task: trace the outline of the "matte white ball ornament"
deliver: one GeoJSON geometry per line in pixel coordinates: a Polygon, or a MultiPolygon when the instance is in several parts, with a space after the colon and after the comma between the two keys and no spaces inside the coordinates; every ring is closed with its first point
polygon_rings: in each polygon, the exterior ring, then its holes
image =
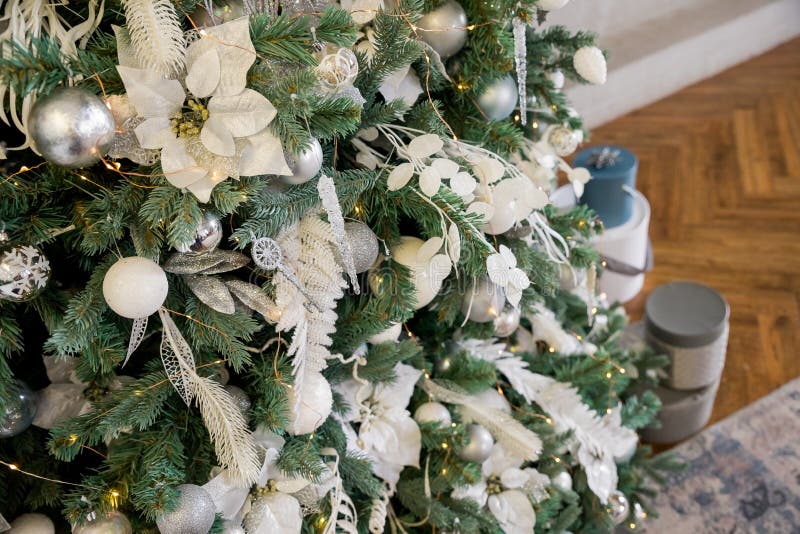
{"type": "Polygon", "coordinates": [[[605,83],[607,78],[607,65],[606,60],[602,52],[599,48],[592,46],[579,48],[573,57],[573,65],[577,73],[588,82],[597,85],[601,85],[605,83]]]}
{"type": "Polygon", "coordinates": [[[570,474],[566,471],[561,471],[555,475],[551,479],[551,481],[554,486],[562,491],[568,491],[572,490],[572,478],[570,474]]]}
{"type": "Polygon", "coordinates": [[[398,322],[393,324],[388,328],[380,333],[374,335],[368,339],[368,343],[375,344],[398,341],[397,340],[402,331],[402,324],[398,322]]]}
{"type": "Polygon", "coordinates": [[[43,514],[35,513],[28,513],[18,516],[11,524],[11,529],[8,534],[55,534],[55,525],[50,518],[43,514]]]}
{"type": "Polygon", "coordinates": [[[494,284],[487,278],[480,278],[464,296],[462,302],[462,312],[471,321],[481,323],[485,323],[495,320],[503,309],[506,300],[503,288],[494,284]]]}
{"type": "Polygon", "coordinates": [[[294,387],[288,389],[289,422],[286,430],[293,435],[302,435],[311,433],[319,427],[329,416],[332,408],[333,400],[330,384],[320,372],[306,373],[303,384],[302,397],[299,403],[297,411],[294,410],[296,399],[294,387]]]}
{"type": "Polygon", "coordinates": [[[506,119],[515,109],[517,105],[519,96],[517,86],[514,79],[510,74],[495,81],[487,87],[483,93],[478,97],[477,102],[479,106],[489,120],[496,121],[506,119]]]}
{"type": "Polygon", "coordinates": [[[402,236],[399,244],[392,249],[392,256],[394,260],[410,269],[415,289],[415,299],[416,303],[414,309],[420,309],[428,304],[433,300],[440,290],[444,280],[450,272],[450,264],[448,263],[446,272],[440,263],[432,261],[428,258],[421,258],[418,253],[425,242],[416,237],[402,236]]]}
{"type": "Polygon", "coordinates": [[[168,291],[168,283],[166,274],[158,264],[147,258],[134,256],[120,259],[107,272],[103,281],[103,295],[110,308],[122,317],[137,319],[147,317],[157,311],[165,301],[168,291]]]}
{"type": "Polygon", "coordinates": [[[444,59],[452,56],[461,50],[467,41],[467,17],[463,7],[453,0],[448,0],[442,5],[426,14],[416,22],[416,26],[421,40],[428,44],[444,59]]]}
{"type": "Polygon", "coordinates": [[[287,153],[286,158],[287,163],[292,172],[292,176],[281,176],[286,183],[293,184],[300,184],[305,183],[318,175],[322,167],[323,161],[323,153],[321,145],[317,139],[312,137],[307,147],[297,154],[287,153]]]}
{"type": "Polygon", "coordinates": [[[449,426],[451,423],[451,416],[449,411],[443,404],[436,402],[427,402],[422,404],[415,410],[414,419],[419,423],[438,422],[440,427],[449,426]]]}

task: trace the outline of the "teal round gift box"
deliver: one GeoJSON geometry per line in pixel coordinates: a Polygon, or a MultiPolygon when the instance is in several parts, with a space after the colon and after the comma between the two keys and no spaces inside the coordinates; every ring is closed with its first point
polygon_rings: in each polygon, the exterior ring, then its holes
{"type": "Polygon", "coordinates": [[[596,212],[606,228],[612,228],[626,223],[631,217],[633,206],[633,197],[632,193],[635,189],[636,175],[638,168],[638,159],[631,151],[622,147],[609,145],[592,147],[586,149],[577,154],[573,162],[573,167],[583,167],[588,169],[593,178],[586,184],[580,202],[586,205],[596,212]]]}

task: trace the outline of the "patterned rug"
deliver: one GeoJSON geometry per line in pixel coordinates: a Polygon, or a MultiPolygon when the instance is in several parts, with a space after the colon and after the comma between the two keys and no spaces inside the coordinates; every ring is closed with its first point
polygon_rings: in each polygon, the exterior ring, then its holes
{"type": "Polygon", "coordinates": [[[661,494],[655,503],[661,517],[646,522],[641,532],[652,534],[712,533],[716,534],[763,533],[800,534],[800,377],[753,404],[711,427],[674,449],[689,465],[685,472],[672,476],[668,484],[669,490],[661,494]]]}

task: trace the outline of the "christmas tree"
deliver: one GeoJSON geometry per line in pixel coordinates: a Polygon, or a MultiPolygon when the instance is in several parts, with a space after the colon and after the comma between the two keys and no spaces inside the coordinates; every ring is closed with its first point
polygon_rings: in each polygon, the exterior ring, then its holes
{"type": "Polygon", "coordinates": [[[0,12],[0,94],[4,132],[0,209],[0,511],[17,532],[194,532],[605,532],[624,522],[634,529],[645,516],[661,472],[673,464],[638,444],[636,430],[651,424],[659,402],[648,390],[665,358],[620,345],[627,318],[595,289],[600,260],[589,241],[601,227],[589,209],[556,210],[547,197],[560,176],[580,195],[589,173],[564,161],[584,139],[582,123],[561,92],[565,77],[577,83],[604,83],[607,65],[591,34],[545,26],[547,13],[567,0],[346,0],[330,5],[324,0],[91,0],[71,3],[9,0],[0,12]]]}

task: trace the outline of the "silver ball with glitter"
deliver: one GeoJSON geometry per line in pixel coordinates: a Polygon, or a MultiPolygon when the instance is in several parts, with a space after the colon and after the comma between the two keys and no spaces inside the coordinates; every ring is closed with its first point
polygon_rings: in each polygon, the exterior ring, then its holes
{"type": "Polygon", "coordinates": [[[14,302],[21,302],[29,300],[37,296],[46,285],[49,279],[51,271],[49,261],[38,247],[28,245],[12,246],[4,248],[0,240],[0,300],[6,300],[14,302]]]}
{"type": "Polygon", "coordinates": [[[80,525],[76,525],[72,532],[75,534],[133,534],[133,529],[131,523],[125,515],[118,511],[114,511],[104,517],[99,517],[91,521],[86,522],[80,525]]]}
{"type": "Polygon", "coordinates": [[[232,398],[235,404],[242,414],[245,420],[249,420],[249,412],[252,404],[250,399],[245,391],[238,387],[233,385],[226,385],[224,388],[232,398]]]}
{"type": "Polygon", "coordinates": [[[311,138],[310,142],[306,149],[296,154],[289,153],[285,154],[288,165],[292,172],[292,176],[283,176],[282,178],[286,183],[293,184],[301,184],[307,182],[319,174],[323,163],[323,152],[320,142],[315,138],[311,138]]]}
{"type": "Polygon", "coordinates": [[[620,491],[613,491],[608,498],[607,508],[613,522],[616,525],[623,523],[628,517],[630,510],[629,502],[626,496],[620,491]]]}
{"type": "Polygon", "coordinates": [[[574,130],[562,125],[549,127],[547,134],[547,141],[553,148],[558,156],[564,157],[572,154],[577,148],[580,142],[580,137],[574,130]]]}
{"type": "Polygon", "coordinates": [[[116,126],[111,112],[101,98],[84,89],[68,87],[54,89],[50,94],[37,100],[29,114],[27,126],[36,150],[48,161],[64,167],[78,168],[94,164],[107,153],[114,138],[116,126]]]}
{"type": "Polygon", "coordinates": [[[448,0],[437,8],[431,11],[416,22],[420,39],[431,46],[443,59],[453,56],[463,48],[467,40],[467,17],[463,7],[453,0],[448,0]]]}
{"type": "Polygon", "coordinates": [[[519,328],[521,314],[519,308],[505,307],[493,321],[493,335],[500,338],[510,336],[519,328]]]}
{"type": "Polygon", "coordinates": [[[461,449],[457,451],[458,456],[464,460],[478,463],[482,463],[490,456],[494,444],[494,440],[490,432],[485,428],[478,424],[470,424],[467,428],[467,432],[470,442],[461,449]]]}
{"type": "Polygon", "coordinates": [[[519,100],[518,89],[516,83],[510,74],[494,82],[487,86],[482,94],[478,97],[477,102],[480,108],[489,120],[496,121],[502,120],[508,117],[515,109],[519,100]]]}
{"type": "Polygon", "coordinates": [[[174,248],[182,253],[201,253],[215,250],[221,241],[223,236],[223,229],[222,224],[218,216],[210,210],[203,210],[202,216],[195,230],[193,239],[187,242],[181,243],[174,248]]]}
{"type": "Polygon", "coordinates": [[[24,382],[17,380],[15,386],[15,390],[9,402],[5,403],[2,409],[0,409],[0,438],[6,438],[15,436],[26,430],[31,424],[36,415],[37,407],[35,394],[30,390],[24,382]]]}
{"type": "Polygon", "coordinates": [[[156,523],[161,533],[178,534],[206,534],[212,527],[215,517],[215,505],[210,495],[202,487],[192,484],[183,484],[176,488],[179,492],[177,505],[172,511],[161,513],[156,519],[156,523]]]}
{"type": "Polygon", "coordinates": [[[380,251],[377,237],[373,231],[365,224],[360,222],[351,221],[345,223],[344,227],[349,241],[356,272],[361,273],[365,272],[375,264],[380,251]]]}

